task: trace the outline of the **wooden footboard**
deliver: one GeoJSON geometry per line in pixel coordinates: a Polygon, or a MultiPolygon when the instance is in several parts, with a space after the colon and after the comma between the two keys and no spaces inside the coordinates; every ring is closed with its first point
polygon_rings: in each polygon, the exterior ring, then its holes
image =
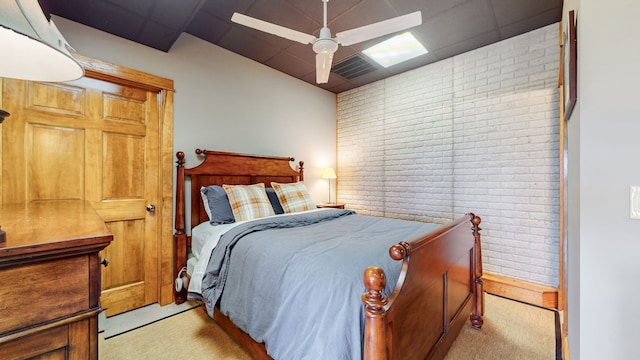
{"type": "Polygon", "coordinates": [[[385,273],[378,266],[365,269],[364,280],[366,291],[362,296],[365,307],[365,339],[364,360],[401,359],[440,359],[444,357],[464,324],[469,318],[473,327],[478,329],[482,326],[483,304],[482,274],[479,226],[481,219],[472,213],[428,235],[408,243],[403,242],[390,247],[390,256],[394,259],[403,261],[402,271],[392,294],[388,297],[383,294],[386,283],[385,273]]]}

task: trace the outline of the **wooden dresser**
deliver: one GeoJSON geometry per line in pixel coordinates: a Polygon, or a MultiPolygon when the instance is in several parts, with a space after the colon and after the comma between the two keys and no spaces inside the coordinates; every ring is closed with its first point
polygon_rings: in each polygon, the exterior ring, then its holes
{"type": "Polygon", "coordinates": [[[99,254],[114,238],[89,203],[78,200],[50,200],[18,205],[0,205],[0,226],[6,233],[6,241],[0,245],[0,359],[13,359],[43,358],[50,359],[98,359],[98,336],[97,315],[101,310],[99,306],[101,261],[99,254]]]}

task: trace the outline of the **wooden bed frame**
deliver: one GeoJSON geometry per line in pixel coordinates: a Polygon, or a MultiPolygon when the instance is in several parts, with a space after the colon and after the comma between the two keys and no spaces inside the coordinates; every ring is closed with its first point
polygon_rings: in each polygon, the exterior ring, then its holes
{"type": "MultiPolygon", "coordinates": [[[[480,329],[483,323],[484,303],[482,276],[479,217],[473,214],[467,215],[442,227],[430,234],[409,242],[401,242],[388,249],[392,258],[403,262],[400,276],[393,292],[388,297],[382,292],[387,282],[383,270],[374,266],[364,269],[363,279],[366,291],[362,295],[365,315],[364,360],[401,359],[443,359],[468,318],[473,328],[480,329]]],[[[200,199],[200,187],[209,185],[265,183],[267,187],[272,182],[294,182],[303,180],[304,162],[300,161],[295,171],[290,164],[295,158],[251,155],[197,149],[196,154],[204,156],[204,161],[195,167],[185,168],[184,152],[177,152],[177,168],[174,252],[174,274],[178,274],[186,264],[191,238],[186,232],[185,205],[185,180],[190,178],[191,210],[190,228],[209,220],[200,199]]],[[[237,327],[216,308],[213,317],[221,327],[255,359],[270,359],[263,344],[258,343],[237,327]]],[[[186,301],[186,288],[175,294],[176,304],[186,301]]]]}

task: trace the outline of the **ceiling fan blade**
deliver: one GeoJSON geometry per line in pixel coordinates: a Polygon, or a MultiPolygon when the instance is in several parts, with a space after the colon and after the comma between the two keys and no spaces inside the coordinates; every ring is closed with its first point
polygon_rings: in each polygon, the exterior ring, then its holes
{"type": "Polygon", "coordinates": [[[231,20],[236,23],[274,35],[305,44],[311,44],[317,39],[312,35],[310,35],[294,30],[277,25],[261,20],[250,17],[239,13],[233,13],[231,20]]]}
{"type": "Polygon", "coordinates": [[[316,54],[316,82],[319,84],[328,82],[329,74],[331,69],[333,56],[333,52],[325,52],[316,54]]]}
{"type": "Polygon", "coordinates": [[[357,28],[337,33],[336,38],[339,44],[346,46],[358,43],[410,28],[421,24],[422,22],[421,11],[417,11],[412,13],[357,28]]]}

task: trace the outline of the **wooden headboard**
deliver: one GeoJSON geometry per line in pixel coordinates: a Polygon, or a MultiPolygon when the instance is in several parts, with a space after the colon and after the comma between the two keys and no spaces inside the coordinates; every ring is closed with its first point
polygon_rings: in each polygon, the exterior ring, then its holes
{"type": "MultiPolygon", "coordinates": [[[[270,187],[270,182],[290,183],[304,180],[304,161],[299,161],[294,171],[290,163],[296,160],[292,157],[277,157],[195,149],[195,153],[204,157],[203,163],[191,168],[184,168],[185,152],[176,152],[177,157],[175,225],[174,244],[174,278],[186,264],[187,256],[187,249],[190,245],[191,240],[186,231],[186,213],[185,204],[186,178],[190,179],[189,191],[191,200],[190,219],[190,229],[203,222],[209,221],[201,199],[200,190],[202,186],[227,184],[232,185],[246,185],[260,183],[264,183],[266,187],[270,187]]],[[[186,300],[186,292],[176,293],[176,302],[186,300]]]]}

